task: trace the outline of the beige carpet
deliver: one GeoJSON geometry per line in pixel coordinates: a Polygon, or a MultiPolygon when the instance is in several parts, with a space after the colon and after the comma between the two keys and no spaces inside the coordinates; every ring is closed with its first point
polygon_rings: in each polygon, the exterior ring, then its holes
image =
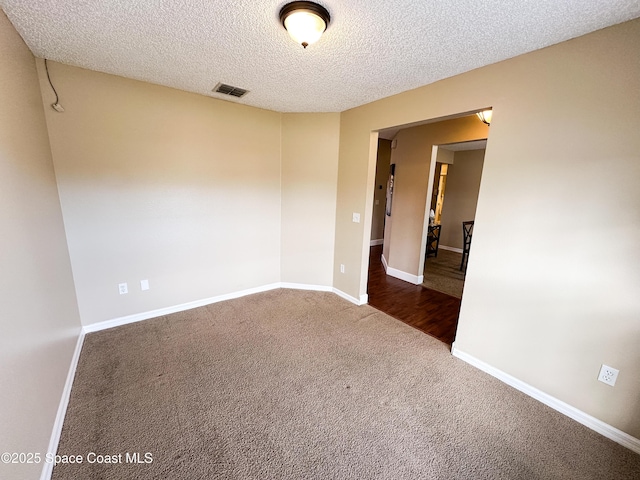
{"type": "Polygon", "coordinates": [[[444,344],[370,307],[356,307],[331,293],[277,290],[87,335],[80,359],[60,443],[59,454],[98,454],[152,453],[152,463],[58,465],[54,470],[53,479],[527,479],[640,479],[640,457],[452,356],[444,344]]]}
{"type": "Polygon", "coordinates": [[[459,270],[462,256],[462,254],[446,250],[439,249],[437,257],[430,256],[425,260],[424,279],[422,285],[427,288],[441,292],[458,298],[462,297],[464,282],[464,273],[459,270]]]}

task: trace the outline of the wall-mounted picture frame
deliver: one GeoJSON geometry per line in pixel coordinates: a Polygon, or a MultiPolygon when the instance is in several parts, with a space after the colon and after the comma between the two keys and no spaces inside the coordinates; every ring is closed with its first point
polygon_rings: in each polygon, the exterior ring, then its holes
{"type": "Polygon", "coordinates": [[[391,164],[390,167],[389,179],[387,184],[386,203],[386,211],[385,209],[386,216],[391,216],[391,212],[393,195],[395,176],[395,164],[391,164]]]}

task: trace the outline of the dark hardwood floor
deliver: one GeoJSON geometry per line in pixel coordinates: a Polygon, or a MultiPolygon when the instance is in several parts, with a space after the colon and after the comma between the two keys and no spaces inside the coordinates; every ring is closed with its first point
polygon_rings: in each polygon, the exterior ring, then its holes
{"type": "Polygon", "coordinates": [[[375,308],[424,332],[450,345],[454,342],[460,308],[460,299],[417,285],[412,284],[387,275],[381,262],[382,246],[373,246],[370,251],[368,290],[368,303],[375,308]]]}

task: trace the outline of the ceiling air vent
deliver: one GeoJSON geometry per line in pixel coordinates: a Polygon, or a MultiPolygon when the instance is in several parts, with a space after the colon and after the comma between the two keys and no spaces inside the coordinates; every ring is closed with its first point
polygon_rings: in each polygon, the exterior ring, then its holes
{"type": "Polygon", "coordinates": [[[249,91],[247,90],[222,83],[218,83],[213,90],[213,92],[231,96],[239,98],[244,96],[249,91]]]}

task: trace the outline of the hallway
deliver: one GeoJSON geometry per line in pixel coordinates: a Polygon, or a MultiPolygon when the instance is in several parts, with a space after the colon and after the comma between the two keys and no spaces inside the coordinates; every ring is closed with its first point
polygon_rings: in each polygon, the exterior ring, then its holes
{"type": "Polygon", "coordinates": [[[461,300],[457,298],[426,288],[421,285],[415,285],[387,275],[381,262],[382,246],[375,246],[370,249],[368,291],[368,304],[405,323],[432,336],[445,343],[451,345],[455,338],[461,300]]]}

